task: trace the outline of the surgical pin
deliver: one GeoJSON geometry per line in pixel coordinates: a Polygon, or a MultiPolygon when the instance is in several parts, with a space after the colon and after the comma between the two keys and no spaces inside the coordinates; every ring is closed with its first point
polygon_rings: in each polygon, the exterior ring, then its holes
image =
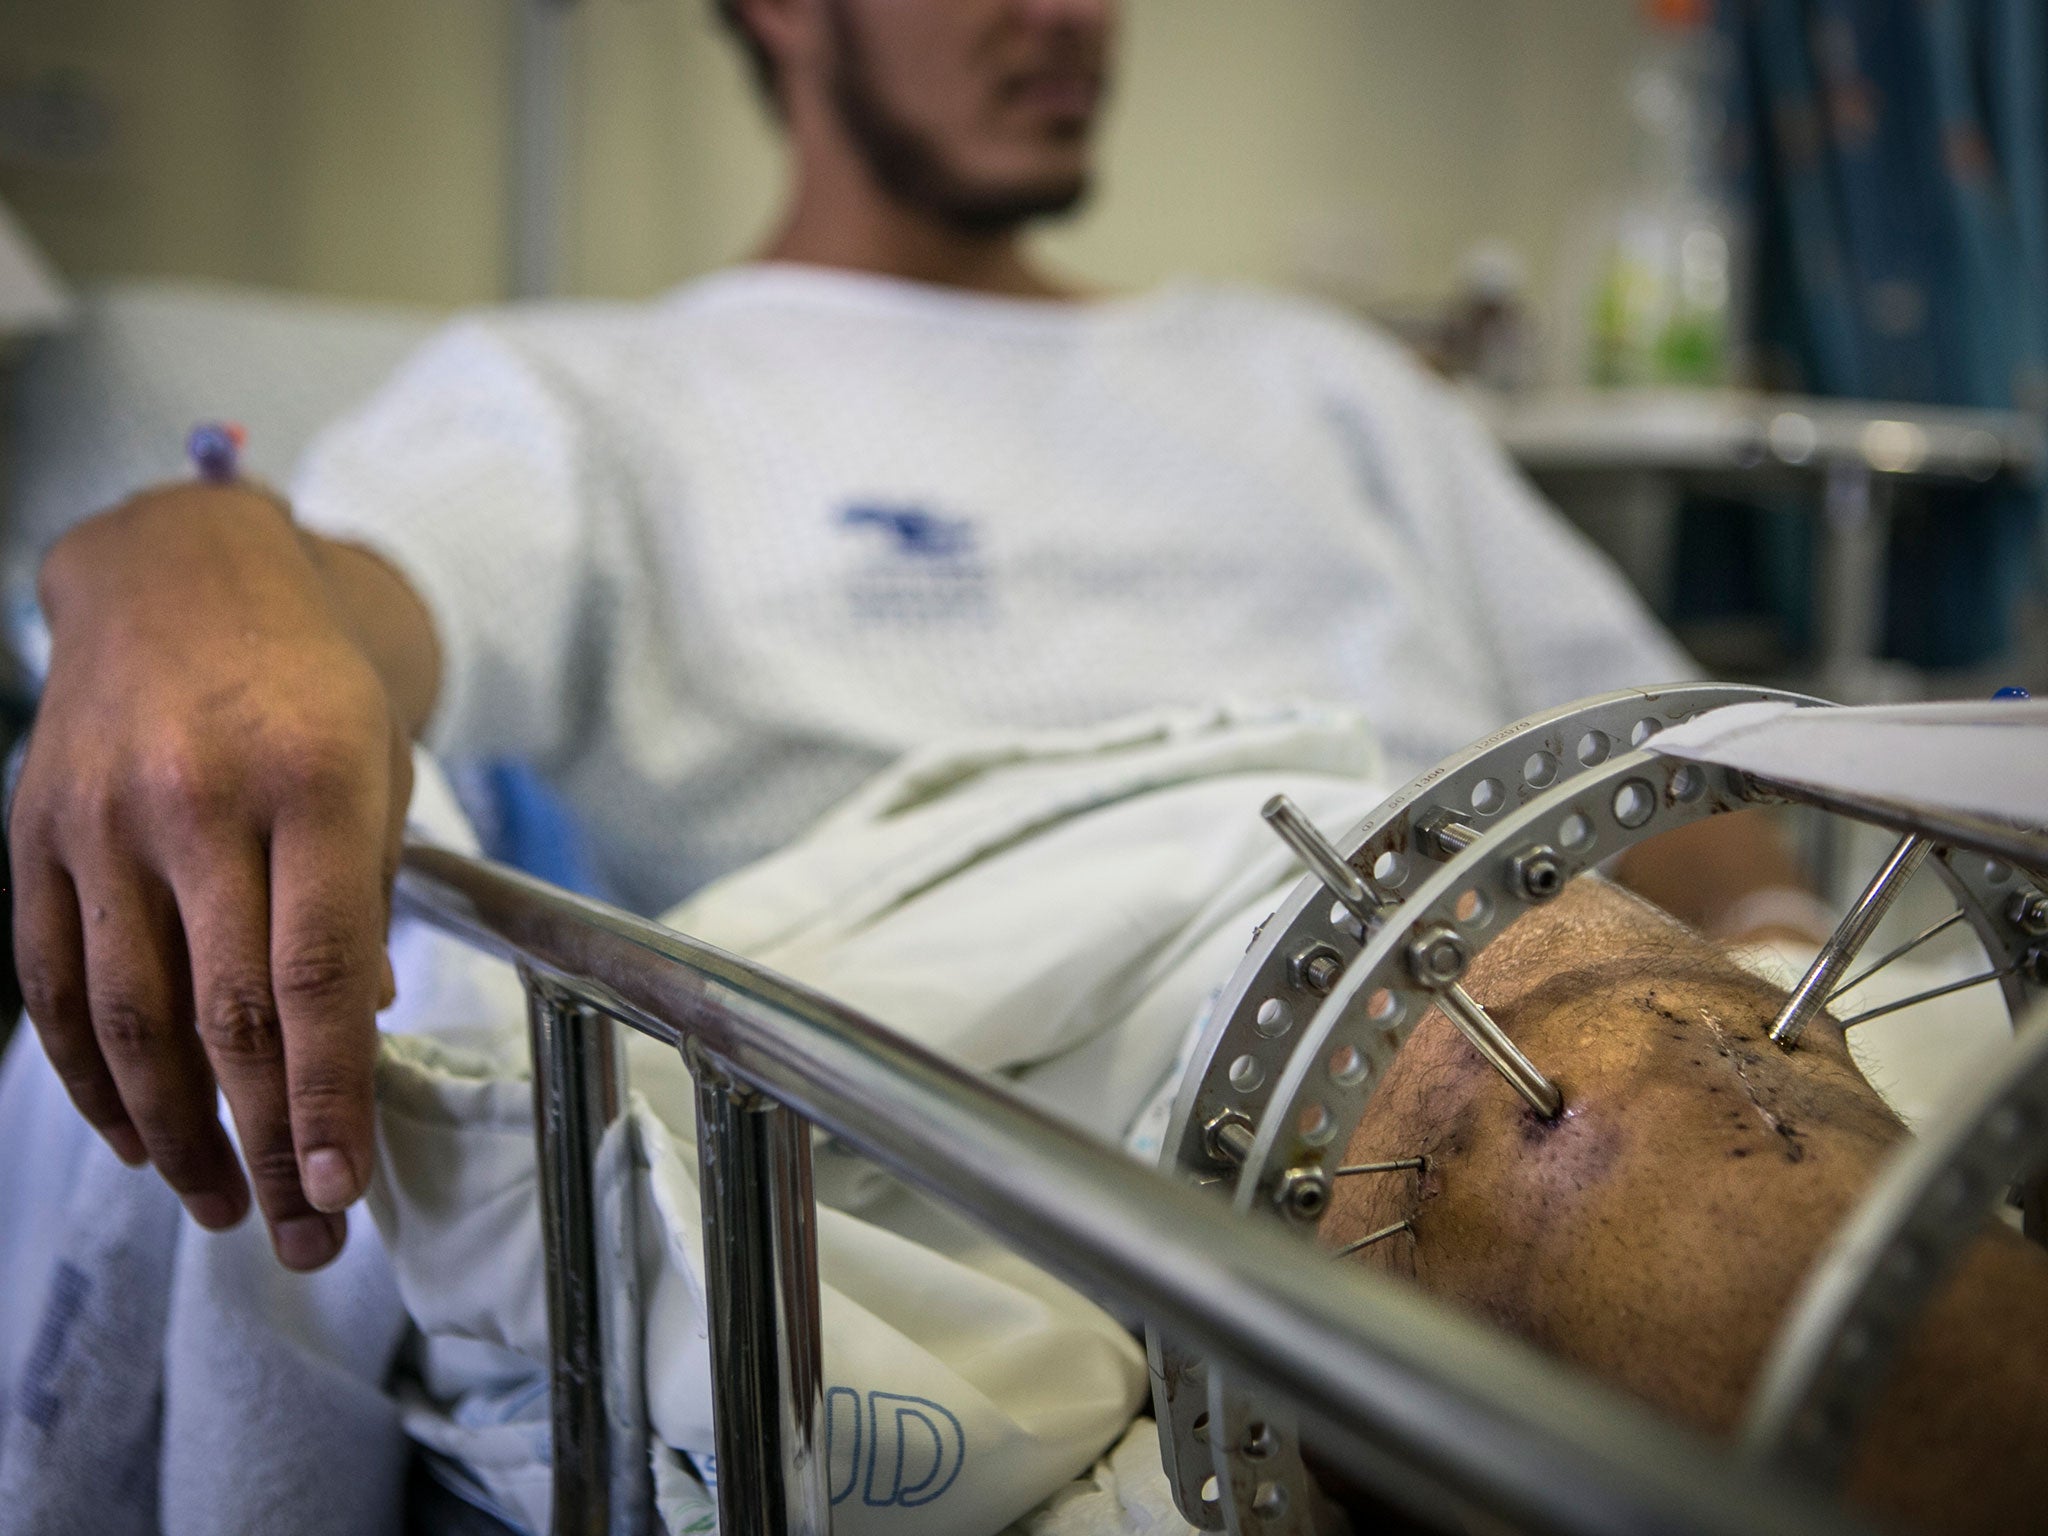
{"type": "MultiPolygon", "coordinates": [[[[1526,1058],[1479,1003],[1458,983],[1469,955],[1461,938],[1446,930],[1439,935],[1426,935],[1410,947],[1411,969],[1467,1039],[1543,1119],[1555,1119],[1563,1109],[1562,1092],[1526,1058]]],[[[1275,795],[1267,801],[1261,813],[1275,831],[1360,923],[1368,926],[1390,902],[1344,858],[1286,795],[1275,795]]]]}
{"type": "Polygon", "coordinates": [[[1274,795],[1265,803],[1261,814],[1275,832],[1360,923],[1369,927],[1378,918],[1379,909],[1389,904],[1385,896],[1361,876],[1286,795],[1274,795]]]}
{"type": "Polygon", "coordinates": [[[1926,860],[1934,845],[1926,838],[1910,834],[1900,840],[1782,1006],[1769,1031],[1769,1040],[1790,1051],[1813,1018],[1824,1008],[1839,981],[1908,882],[1926,860]]]}
{"type": "Polygon", "coordinates": [[[1911,939],[1893,949],[1850,979],[1835,987],[1828,995],[1827,1002],[1831,1004],[1889,966],[1964,919],[1965,912],[1959,908],[1911,939]]]}
{"type": "Polygon", "coordinates": [[[1461,985],[1453,983],[1437,994],[1436,1002],[1478,1051],[1544,1120],[1555,1120],[1563,1110],[1562,1091],[1534,1066],[1484,1009],[1461,985]]]}
{"type": "Polygon", "coordinates": [[[1426,1157],[1418,1157],[1340,1166],[1331,1171],[1333,1177],[1412,1170],[1421,1171],[1427,1167],[1426,1157]]]}
{"type": "Polygon", "coordinates": [[[1404,1218],[1334,1251],[1334,1257],[1343,1258],[1404,1231],[1413,1232],[1412,1220],[1404,1218]]]}

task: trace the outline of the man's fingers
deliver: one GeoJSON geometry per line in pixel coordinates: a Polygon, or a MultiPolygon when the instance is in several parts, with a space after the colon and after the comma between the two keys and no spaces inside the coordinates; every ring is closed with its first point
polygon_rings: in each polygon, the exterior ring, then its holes
{"type": "Polygon", "coordinates": [[[224,848],[201,869],[178,880],[175,889],[191,957],[194,1016],[197,1033],[234,1118],[245,1166],[280,1260],[297,1271],[318,1268],[338,1254],[344,1235],[342,1218],[315,1210],[303,1191],[291,1124],[282,1031],[271,984],[268,880],[262,847],[251,838],[243,846],[224,848]]]}
{"type": "Polygon", "coordinates": [[[390,960],[389,939],[395,883],[402,857],[414,777],[412,745],[401,733],[393,732],[391,751],[391,779],[386,820],[386,836],[380,873],[382,904],[382,922],[380,942],[381,966],[381,983],[378,996],[378,1012],[390,1008],[397,999],[396,979],[390,960]]]}
{"type": "Polygon", "coordinates": [[[147,1160],[146,1150],[126,1111],[94,1037],[86,989],[83,948],[76,892],[66,871],[17,845],[13,855],[15,955],[25,1008],[40,1037],[46,1057],[81,1114],[124,1162],[136,1167],[147,1160]]]}
{"type": "Polygon", "coordinates": [[[233,1225],[246,1213],[249,1196],[231,1145],[217,1118],[215,1082],[191,1025],[184,948],[169,893],[111,875],[97,879],[81,874],[77,880],[92,1031],[130,1119],[156,1168],[202,1226],[217,1229],[233,1225]]]}
{"type": "Polygon", "coordinates": [[[271,978],[282,1026],[291,1122],[302,1187],[315,1208],[338,1212],[363,1193],[371,1159],[375,1014],[381,993],[385,898],[382,887],[380,827],[367,836],[327,816],[284,818],[275,829],[271,849],[271,978]]]}

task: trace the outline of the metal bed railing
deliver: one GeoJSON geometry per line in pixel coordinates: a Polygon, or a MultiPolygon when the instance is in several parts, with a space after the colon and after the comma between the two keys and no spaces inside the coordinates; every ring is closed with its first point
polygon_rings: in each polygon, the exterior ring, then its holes
{"type": "Polygon", "coordinates": [[[672,930],[484,861],[412,845],[398,881],[398,909],[518,964],[529,1000],[551,1355],[555,1533],[584,1536],[654,1529],[636,1290],[634,1169],[618,1023],[682,1050],[696,1079],[720,1527],[725,1536],[830,1530],[810,1128],[817,1125],[1091,1294],[1126,1308],[1296,1408],[1311,1442],[1389,1487],[1447,1492],[1522,1529],[1556,1532],[1828,1533],[1863,1529],[1815,1493],[1719,1448],[1393,1279],[1338,1263],[1276,1225],[1237,1218],[1204,1194],[1141,1166],[831,999],[672,930]]]}

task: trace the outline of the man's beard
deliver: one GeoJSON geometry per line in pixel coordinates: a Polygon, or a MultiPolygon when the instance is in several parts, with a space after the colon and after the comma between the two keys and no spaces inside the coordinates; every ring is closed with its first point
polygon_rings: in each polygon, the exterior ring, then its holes
{"type": "Polygon", "coordinates": [[[877,90],[853,22],[842,3],[825,6],[835,37],[832,95],[837,110],[863,160],[882,189],[902,204],[928,215],[957,232],[973,236],[1001,236],[1031,220],[1069,213],[1083,201],[1089,188],[1085,174],[1042,186],[978,186],[956,175],[937,143],[894,113],[877,90]]]}

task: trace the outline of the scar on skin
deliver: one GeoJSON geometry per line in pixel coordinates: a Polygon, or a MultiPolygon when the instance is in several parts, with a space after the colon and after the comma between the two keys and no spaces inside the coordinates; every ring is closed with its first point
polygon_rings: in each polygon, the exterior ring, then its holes
{"type": "Polygon", "coordinates": [[[1710,1011],[1702,1007],[1698,1013],[1718,1042],[1717,1049],[1720,1056],[1731,1064],[1752,1106],[1768,1128],[1782,1140],[1787,1161],[1794,1164],[1804,1159],[1805,1150],[1798,1140],[1799,1131],[1763,1104],[1748,1073],[1748,1063],[1752,1059],[1734,1048],[1719,1022],[1710,1011]]]}

